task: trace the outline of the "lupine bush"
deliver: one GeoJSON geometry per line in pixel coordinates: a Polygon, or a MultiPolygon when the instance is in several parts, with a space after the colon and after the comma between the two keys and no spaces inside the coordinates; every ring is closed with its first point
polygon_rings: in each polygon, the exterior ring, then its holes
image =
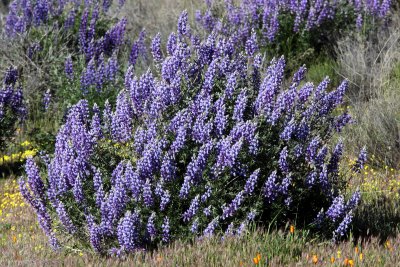
{"type": "Polygon", "coordinates": [[[0,152],[4,152],[10,139],[15,136],[16,130],[19,124],[23,122],[26,116],[26,110],[23,96],[23,92],[21,86],[18,81],[18,70],[13,67],[9,67],[4,76],[3,81],[1,85],[0,92],[0,152]]]}
{"type": "Polygon", "coordinates": [[[270,0],[243,0],[237,1],[229,0],[223,1],[205,0],[208,8],[202,11],[198,10],[196,14],[196,19],[207,32],[215,31],[233,37],[235,44],[244,46],[252,34],[256,34],[262,45],[270,52],[296,56],[301,53],[305,53],[309,49],[315,49],[320,50],[322,46],[330,47],[336,38],[347,29],[365,30],[371,26],[384,23],[388,18],[392,4],[392,0],[370,1],[358,1],[315,0],[311,1],[305,0],[288,0],[284,1],[270,0]]]}
{"type": "MultiPolygon", "coordinates": [[[[225,37],[213,33],[203,40],[193,34],[187,21],[187,13],[183,12],[179,19],[177,32],[172,32],[166,43],[157,34],[152,41],[151,52],[156,68],[135,77],[133,64],[126,71],[124,85],[115,102],[107,102],[102,109],[83,100],[70,109],[65,123],[58,132],[54,156],[44,158],[40,163],[31,158],[26,163],[27,180],[20,179],[21,193],[38,215],[39,222],[54,248],[60,247],[64,236],[70,236],[83,246],[90,246],[95,252],[119,255],[143,249],[150,249],[177,239],[206,238],[214,235],[239,236],[253,224],[283,223],[288,220],[295,220],[307,227],[331,236],[335,240],[342,238],[350,227],[352,212],[360,200],[360,192],[356,191],[349,200],[345,200],[346,181],[340,171],[340,162],[343,152],[343,141],[333,144],[333,138],[351,119],[346,110],[336,108],[342,104],[348,82],[344,80],[336,90],[328,91],[329,77],[317,85],[304,81],[306,69],[303,65],[288,83],[285,76],[285,60],[282,56],[267,63],[259,52],[257,42],[250,38],[245,52],[234,46],[234,37],[225,37]],[[41,166],[46,170],[46,174],[40,172],[41,166]]],[[[359,159],[351,171],[356,174],[362,167],[366,159],[366,151],[362,149],[359,159]]]]}

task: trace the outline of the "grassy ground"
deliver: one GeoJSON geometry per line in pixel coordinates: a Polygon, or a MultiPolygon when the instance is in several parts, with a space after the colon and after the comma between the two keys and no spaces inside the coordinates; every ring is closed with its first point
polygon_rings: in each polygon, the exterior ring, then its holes
{"type": "MultiPolygon", "coordinates": [[[[377,237],[372,237],[358,241],[351,236],[348,241],[334,245],[330,241],[312,237],[306,231],[302,231],[288,225],[286,229],[262,230],[256,230],[251,232],[239,239],[228,239],[223,241],[216,239],[198,241],[194,244],[175,242],[170,246],[154,252],[142,252],[123,260],[112,258],[101,258],[88,251],[83,251],[67,247],[59,252],[54,252],[48,247],[46,238],[37,224],[35,216],[31,208],[24,203],[19,193],[16,179],[0,179],[0,266],[41,266],[45,265],[90,266],[210,266],[306,266],[314,265],[319,266],[396,266],[400,259],[399,247],[400,243],[400,234],[395,234],[377,237]]],[[[399,173],[387,167],[387,172],[377,172],[372,167],[368,166],[364,173],[363,181],[353,183],[357,186],[361,185],[364,197],[364,206],[373,202],[375,195],[386,196],[398,203],[399,195],[399,173]]],[[[377,209],[382,209],[381,205],[368,210],[361,208],[366,217],[371,217],[369,213],[377,213],[377,209]]],[[[397,233],[396,229],[397,225],[392,225],[393,231],[397,233]]]]}

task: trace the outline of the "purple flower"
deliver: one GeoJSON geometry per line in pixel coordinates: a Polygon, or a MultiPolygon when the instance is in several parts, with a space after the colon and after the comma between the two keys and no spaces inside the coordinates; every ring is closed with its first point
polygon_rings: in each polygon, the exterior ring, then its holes
{"type": "Polygon", "coordinates": [[[238,95],[234,108],[233,119],[238,122],[243,121],[244,112],[246,108],[248,98],[247,97],[247,91],[246,89],[242,89],[241,93],[238,95]]]}
{"type": "Polygon", "coordinates": [[[171,200],[171,196],[168,190],[163,190],[160,197],[161,197],[160,206],[160,210],[163,211],[167,208],[166,207],[170,201],[171,200]]]}
{"type": "Polygon", "coordinates": [[[357,189],[353,194],[349,200],[347,201],[346,206],[346,210],[349,211],[354,209],[359,203],[361,199],[361,193],[359,189],[357,189]]]}
{"type": "Polygon", "coordinates": [[[201,202],[204,203],[206,202],[211,195],[212,194],[212,190],[210,186],[206,186],[206,190],[204,194],[201,197],[201,202]]]}
{"type": "Polygon", "coordinates": [[[175,33],[174,32],[170,34],[167,42],[167,50],[168,54],[172,56],[173,55],[176,48],[177,42],[177,37],[175,33]]]}
{"type": "Polygon", "coordinates": [[[307,71],[307,69],[305,65],[304,65],[300,67],[298,71],[294,74],[293,78],[293,82],[297,87],[299,84],[304,78],[307,71]]]}
{"type": "Polygon", "coordinates": [[[280,192],[282,195],[286,195],[288,194],[288,190],[291,184],[292,178],[290,176],[286,176],[282,181],[282,183],[280,187],[280,192]]]}
{"type": "Polygon", "coordinates": [[[233,74],[230,74],[227,80],[225,92],[226,97],[229,99],[232,97],[236,87],[237,83],[237,74],[235,73],[231,73],[233,74]]]}
{"type": "Polygon", "coordinates": [[[195,219],[192,224],[190,230],[193,234],[197,234],[198,230],[198,228],[199,224],[198,219],[195,219]]]}
{"type": "Polygon", "coordinates": [[[276,182],[277,176],[277,174],[275,170],[268,178],[265,183],[264,188],[264,196],[267,202],[270,203],[274,201],[278,195],[279,191],[279,186],[276,182]]]}
{"type": "Polygon", "coordinates": [[[219,219],[218,217],[214,219],[207,225],[208,226],[204,229],[203,234],[203,236],[206,237],[210,237],[214,235],[215,228],[216,228],[218,224],[219,219]]]}
{"type": "Polygon", "coordinates": [[[156,215],[153,211],[149,218],[147,224],[147,232],[152,240],[154,240],[155,239],[157,235],[157,231],[155,226],[155,222],[154,222],[156,215]]]}
{"type": "Polygon", "coordinates": [[[284,147],[280,153],[279,162],[279,166],[281,170],[283,173],[287,173],[289,172],[289,168],[287,160],[288,155],[288,151],[287,147],[284,147]]]}
{"type": "Polygon", "coordinates": [[[317,177],[317,173],[313,171],[309,173],[306,178],[306,185],[310,188],[315,184],[317,177]]]}
{"type": "Polygon", "coordinates": [[[208,158],[209,155],[213,147],[213,143],[210,141],[202,146],[199,151],[196,157],[193,156],[191,161],[188,166],[186,172],[184,179],[184,182],[181,188],[180,193],[180,197],[185,199],[189,192],[189,190],[192,184],[200,179],[206,165],[208,158]]]}
{"type": "Polygon", "coordinates": [[[286,125],[280,135],[280,138],[285,141],[289,141],[292,137],[292,136],[296,129],[296,125],[294,120],[292,118],[286,125]]]}
{"type": "Polygon", "coordinates": [[[162,226],[162,240],[164,243],[168,243],[169,242],[171,238],[170,231],[170,222],[168,217],[165,217],[162,226]]]}
{"type": "Polygon", "coordinates": [[[188,13],[186,10],[182,12],[178,20],[178,27],[177,25],[178,34],[181,36],[188,36],[190,32],[190,27],[188,23],[188,13]]]}
{"type": "Polygon", "coordinates": [[[339,141],[335,147],[331,156],[328,166],[328,171],[333,174],[337,174],[338,173],[339,163],[341,157],[343,153],[343,142],[344,141],[340,140],[339,141]]]}
{"type": "Polygon", "coordinates": [[[224,208],[223,209],[222,219],[225,219],[230,217],[233,216],[236,211],[237,211],[244,200],[244,197],[245,191],[240,191],[235,197],[229,205],[224,208]]]}
{"type": "Polygon", "coordinates": [[[210,217],[212,212],[212,206],[209,206],[203,209],[203,213],[206,217],[210,217]]]}
{"type": "Polygon", "coordinates": [[[28,179],[28,183],[30,188],[34,194],[36,198],[42,199],[45,193],[45,188],[42,180],[40,176],[39,169],[34,161],[32,157],[28,157],[25,165],[25,169],[28,179]]]}
{"type": "Polygon", "coordinates": [[[139,219],[139,215],[136,213],[132,214],[129,210],[125,215],[120,221],[117,228],[117,233],[118,241],[122,249],[126,251],[131,252],[138,248],[139,242],[139,231],[138,227],[139,219]]]}
{"type": "Polygon", "coordinates": [[[153,204],[153,199],[151,187],[150,181],[148,178],[143,186],[143,200],[145,204],[147,207],[151,207],[153,204]]]}
{"type": "Polygon", "coordinates": [[[189,208],[184,212],[183,216],[183,220],[186,221],[190,221],[196,214],[199,208],[200,201],[200,197],[198,194],[192,201],[189,208]]]}
{"type": "Polygon", "coordinates": [[[153,39],[151,45],[151,50],[153,57],[156,62],[160,62],[162,60],[163,56],[162,57],[161,42],[161,35],[159,32],[153,39]]]}
{"type": "Polygon", "coordinates": [[[317,135],[317,137],[314,137],[309,144],[308,148],[307,146],[306,157],[307,161],[311,163],[314,163],[317,155],[317,151],[319,146],[320,146],[320,139],[317,135]]]}
{"type": "Polygon", "coordinates": [[[250,56],[254,56],[255,54],[258,50],[257,38],[256,33],[254,29],[252,29],[252,33],[250,37],[246,42],[245,47],[246,54],[250,56]]]}
{"type": "Polygon", "coordinates": [[[215,104],[216,114],[214,122],[215,124],[215,128],[218,136],[222,136],[226,127],[228,122],[227,119],[227,115],[225,114],[226,110],[226,109],[224,101],[224,97],[220,97],[216,102],[215,104]]]}
{"type": "Polygon", "coordinates": [[[334,241],[338,241],[339,238],[344,236],[346,234],[349,227],[352,221],[353,216],[351,210],[344,218],[342,222],[340,223],[338,227],[333,233],[333,239],[334,241]]]}
{"type": "Polygon", "coordinates": [[[336,221],[343,216],[343,214],[345,211],[345,206],[344,199],[342,195],[338,195],[333,201],[333,202],[326,212],[326,216],[334,222],[336,221]]]}
{"type": "Polygon", "coordinates": [[[244,190],[245,194],[251,195],[252,194],[257,183],[260,171],[260,169],[257,169],[252,173],[246,182],[244,190]]]}
{"type": "Polygon", "coordinates": [[[65,228],[70,234],[74,234],[75,233],[77,229],[75,225],[74,225],[65,208],[64,204],[60,201],[59,200],[57,208],[56,209],[57,214],[62,224],[65,228]]]}
{"type": "Polygon", "coordinates": [[[74,78],[73,63],[71,57],[68,57],[65,62],[65,73],[68,79],[71,80],[74,78]]]}
{"type": "Polygon", "coordinates": [[[243,145],[243,138],[242,138],[238,141],[237,142],[232,144],[232,141],[230,137],[226,137],[228,138],[222,139],[220,145],[220,149],[215,167],[215,170],[218,172],[223,170],[226,168],[231,168],[233,167],[235,163],[239,153],[243,145]]]}
{"type": "Polygon", "coordinates": [[[133,112],[130,105],[129,100],[124,91],[122,91],[118,96],[117,101],[117,105],[116,110],[112,118],[112,126],[111,124],[112,129],[113,139],[122,143],[126,142],[130,140],[132,136],[132,122],[133,112]]]}
{"type": "Polygon", "coordinates": [[[357,160],[354,166],[353,165],[353,170],[356,172],[360,172],[364,167],[364,165],[367,160],[367,154],[366,147],[363,147],[361,150],[357,160]]]}
{"type": "Polygon", "coordinates": [[[43,103],[45,111],[46,110],[48,110],[50,103],[51,99],[51,95],[50,90],[47,90],[43,98],[43,103]]]}

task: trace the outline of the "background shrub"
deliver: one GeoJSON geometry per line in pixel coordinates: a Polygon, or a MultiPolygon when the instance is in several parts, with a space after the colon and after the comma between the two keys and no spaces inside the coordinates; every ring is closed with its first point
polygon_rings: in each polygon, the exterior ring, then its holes
{"type": "MultiPolygon", "coordinates": [[[[234,37],[236,44],[244,46],[252,31],[256,32],[262,46],[268,56],[272,57],[277,54],[284,55],[289,58],[300,58],[302,63],[312,62],[316,55],[327,53],[332,56],[334,51],[336,40],[351,30],[357,29],[367,31],[375,28],[387,19],[393,1],[342,1],[338,3],[334,1],[277,1],[273,0],[255,1],[220,1],[206,1],[208,8],[204,11],[197,11],[196,20],[209,32],[214,31],[234,37]]],[[[293,66],[294,71],[299,66],[293,66]]]]}

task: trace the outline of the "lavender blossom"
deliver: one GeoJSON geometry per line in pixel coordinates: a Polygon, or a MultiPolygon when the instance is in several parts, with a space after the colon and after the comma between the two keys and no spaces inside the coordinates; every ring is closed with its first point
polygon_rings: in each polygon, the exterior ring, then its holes
{"type": "Polygon", "coordinates": [[[353,170],[356,172],[360,172],[364,167],[364,165],[367,160],[367,154],[366,147],[363,147],[361,150],[357,160],[354,166],[353,165],[353,170]]]}
{"type": "Polygon", "coordinates": [[[196,214],[199,208],[200,201],[200,197],[198,194],[192,201],[189,208],[184,212],[183,216],[183,220],[186,221],[190,221],[196,214]]]}
{"type": "Polygon", "coordinates": [[[334,222],[338,220],[338,219],[342,217],[345,210],[345,205],[343,196],[339,195],[333,201],[333,202],[326,212],[326,216],[334,222]]]}
{"type": "Polygon", "coordinates": [[[244,190],[244,193],[250,195],[252,194],[254,190],[257,183],[260,171],[260,169],[257,169],[252,173],[246,182],[244,190]]]}
{"type": "Polygon", "coordinates": [[[278,195],[279,191],[279,186],[276,182],[277,176],[277,174],[275,170],[268,178],[265,183],[264,188],[264,196],[266,200],[266,201],[270,203],[274,201],[278,195]]]}
{"type": "Polygon", "coordinates": [[[147,223],[147,232],[152,240],[154,240],[155,239],[157,235],[157,231],[155,226],[155,222],[154,222],[156,214],[153,212],[150,216],[147,223]]]}
{"type": "Polygon", "coordinates": [[[235,197],[229,205],[224,208],[223,209],[222,219],[226,219],[234,215],[235,212],[237,211],[244,200],[244,191],[240,191],[235,197]]]}
{"type": "Polygon", "coordinates": [[[171,238],[170,229],[170,222],[168,217],[165,217],[162,226],[162,241],[165,243],[169,242],[171,238]]]}

